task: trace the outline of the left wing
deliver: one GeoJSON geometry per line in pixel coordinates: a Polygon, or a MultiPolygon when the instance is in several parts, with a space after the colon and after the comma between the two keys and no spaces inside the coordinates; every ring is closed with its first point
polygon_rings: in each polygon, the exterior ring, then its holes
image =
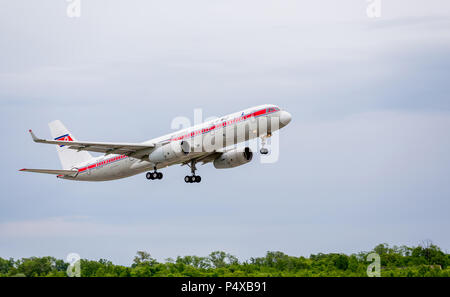
{"type": "Polygon", "coordinates": [[[127,143],[118,143],[96,142],[67,141],[59,140],[47,140],[36,137],[32,130],[29,130],[30,133],[34,142],[40,143],[53,144],[62,146],[66,146],[70,149],[80,151],[84,150],[87,151],[98,152],[108,154],[119,154],[126,155],[137,158],[147,155],[155,148],[154,144],[127,143]]]}

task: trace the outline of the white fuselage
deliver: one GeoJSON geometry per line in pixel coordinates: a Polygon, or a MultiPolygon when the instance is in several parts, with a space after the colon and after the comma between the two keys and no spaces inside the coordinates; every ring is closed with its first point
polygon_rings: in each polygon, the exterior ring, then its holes
{"type": "MultiPolygon", "coordinates": [[[[169,143],[175,141],[190,141],[192,148],[194,143],[199,143],[208,142],[210,138],[220,134],[224,137],[222,148],[230,145],[230,139],[226,139],[227,137],[225,130],[232,129],[235,133],[231,144],[235,144],[262,136],[258,129],[257,133],[249,133],[248,129],[239,129],[244,125],[256,118],[265,117],[270,123],[274,118],[280,123],[269,129],[269,134],[285,126],[282,120],[284,113],[288,115],[290,120],[290,115],[286,112],[273,105],[261,105],[224,116],[218,119],[210,121],[175,132],[144,142],[158,145],[169,143]]],[[[97,157],[73,167],[78,170],[78,174],[74,177],[60,177],[65,179],[85,181],[102,181],[119,179],[131,176],[155,169],[160,169],[175,164],[185,163],[194,157],[192,156],[206,154],[200,150],[199,152],[195,151],[185,156],[167,162],[153,163],[148,160],[144,160],[131,157],[124,155],[111,154],[97,157]]]]}

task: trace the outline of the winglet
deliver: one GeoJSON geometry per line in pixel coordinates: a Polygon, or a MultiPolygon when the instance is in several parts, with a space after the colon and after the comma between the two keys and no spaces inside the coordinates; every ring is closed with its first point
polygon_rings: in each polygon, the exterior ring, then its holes
{"type": "Polygon", "coordinates": [[[34,142],[37,142],[39,140],[30,128],[29,133],[30,133],[32,138],[34,142]]]}

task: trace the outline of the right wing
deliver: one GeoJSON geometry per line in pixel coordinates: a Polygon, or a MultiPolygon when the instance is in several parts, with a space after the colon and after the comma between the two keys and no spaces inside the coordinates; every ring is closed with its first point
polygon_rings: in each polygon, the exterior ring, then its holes
{"type": "Polygon", "coordinates": [[[39,143],[54,144],[62,146],[66,146],[70,149],[80,151],[84,150],[87,151],[98,152],[108,154],[116,154],[127,155],[132,157],[139,158],[149,154],[156,146],[153,144],[125,143],[117,143],[95,142],[66,141],[64,140],[48,140],[37,138],[31,129],[29,131],[32,137],[33,141],[39,143]]]}
{"type": "Polygon", "coordinates": [[[22,169],[18,171],[28,172],[41,173],[50,174],[67,176],[74,177],[77,175],[78,171],[79,170],[61,170],[43,169],[22,169]]]}
{"type": "Polygon", "coordinates": [[[202,154],[194,156],[185,161],[181,163],[182,166],[186,165],[193,161],[196,163],[201,162],[202,162],[202,165],[212,162],[219,157],[225,152],[223,149],[219,149],[212,152],[206,152],[202,154]]]}

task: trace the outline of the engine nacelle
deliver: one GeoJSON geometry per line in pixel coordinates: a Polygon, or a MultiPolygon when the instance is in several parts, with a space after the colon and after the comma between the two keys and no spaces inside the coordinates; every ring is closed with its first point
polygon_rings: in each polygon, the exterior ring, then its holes
{"type": "Polygon", "coordinates": [[[219,158],[215,159],[213,164],[216,169],[221,169],[232,168],[248,163],[252,160],[253,156],[253,153],[248,146],[243,149],[236,149],[223,153],[219,158]]]}
{"type": "Polygon", "coordinates": [[[185,141],[175,141],[177,142],[172,142],[164,145],[154,150],[149,156],[149,161],[155,164],[173,160],[179,157],[184,156],[190,153],[190,144],[185,141]]]}

